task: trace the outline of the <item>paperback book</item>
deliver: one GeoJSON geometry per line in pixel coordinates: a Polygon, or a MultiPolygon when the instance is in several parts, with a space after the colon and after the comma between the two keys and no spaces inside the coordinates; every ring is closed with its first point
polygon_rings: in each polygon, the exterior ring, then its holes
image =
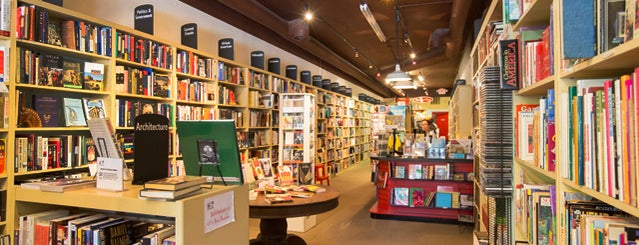
{"type": "Polygon", "coordinates": [[[104,85],[104,65],[99,63],[85,62],[84,65],[84,89],[87,90],[103,91],[104,85]]]}
{"type": "Polygon", "coordinates": [[[65,126],[87,126],[86,121],[84,116],[83,105],[82,100],[75,98],[63,98],[65,118],[65,126]]]}

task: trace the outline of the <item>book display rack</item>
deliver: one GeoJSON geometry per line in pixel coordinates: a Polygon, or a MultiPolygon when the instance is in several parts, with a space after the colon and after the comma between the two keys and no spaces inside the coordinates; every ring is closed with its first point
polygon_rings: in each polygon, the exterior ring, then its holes
{"type": "Polygon", "coordinates": [[[372,160],[377,161],[377,202],[368,210],[373,218],[383,218],[417,220],[428,220],[448,222],[473,223],[473,161],[464,159],[443,159],[372,157],[372,160]]]}
{"type": "MultiPolygon", "coordinates": [[[[500,55],[505,50],[503,45],[514,40],[518,47],[517,87],[512,92],[513,131],[512,196],[504,202],[489,196],[482,178],[475,181],[476,234],[488,234],[487,239],[492,244],[590,244],[595,237],[606,242],[619,242],[634,231],[629,227],[637,225],[632,219],[639,216],[637,201],[637,136],[636,71],[639,64],[633,57],[639,49],[635,1],[605,1],[583,2],[560,0],[515,1],[491,0],[471,52],[475,91],[473,138],[475,146],[481,146],[485,128],[480,124],[483,113],[479,96],[481,84],[480,75],[488,66],[510,67],[500,55]],[[499,205],[506,207],[508,220],[496,220],[501,227],[494,232],[491,218],[499,205]],[[592,212],[592,217],[574,216],[590,207],[609,210],[592,212]],[[592,229],[581,229],[569,223],[599,224],[592,229]],[[612,218],[603,218],[599,215],[620,216],[612,218]]],[[[476,163],[482,162],[486,148],[476,147],[475,157],[476,163]]]]}
{"type": "MultiPolygon", "coordinates": [[[[70,109],[82,107],[82,103],[71,106],[69,110],[57,109],[66,106],[63,101],[103,101],[103,108],[93,108],[104,113],[89,114],[111,118],[123,150],[127,165],[134,165],[133,133],[135,116],[146,113],[155,113],[167,116],[170,122],[170,145],[167,160],[172,174],[178,174],[181,158],[175,121],[219,119],[235,119],[241,159],[270,157],[274,165],[278,164],[280,93],[308,93],[331,97],[332,103],[314,104],[318,115],[328,110],[336,113],[329,113],[317,120],[317,131],[326,132],[328,117],[348,124],[347,132],[340,132],[340,158],[320,158],[321,151],[313,160],[333,163],[335,172],[367,158],[369,103],[355,100],[343,94],[309,85],[283,76],[181,45],[123,26],[98,19],[41,1],[29,0],[5,0],[10,6],[9,16],[3,16],[11,25],[10,36],[0,36],[0,49],[3,53],[5,69],[1,72],[9,93],[2,102],[6,104],[3,118],[10,118],[0,130],[0,138],[4,144],[6,170],[0,177],[0,217],[0,234],[13,234],[18,216],[48,208],[34,193],[21,194],[23,190],[15,184],[25,180],[88,172],[87,163],[95,161],[95,145],[87,126],[68,126],[65,119],[84,117],[84,112],[70,109]],[[35,154],[45,150],[47,155],[35,154]]],[[[69,202],[56,205],[78,208],[93,208],[108,211],[110,207],[81,202],[69,202]]],[[[186,227],[179,227],[176,231],[178,242],[188,244],[191,238],[180,234],[186,227]]],[[[177,214],[169,217],[178,226],[187,224],[178,220],[188,216],[177,214]]],[[[154,215],[134,208],[113,211],[154,215]]],[[[236,196],[240,196],[245,190],[236,190],[236,196]]],[[[87,201],[91,194],[85,193],[87,201]]],[[[325,150],[316,146],[319,151],[325,150]]]]}

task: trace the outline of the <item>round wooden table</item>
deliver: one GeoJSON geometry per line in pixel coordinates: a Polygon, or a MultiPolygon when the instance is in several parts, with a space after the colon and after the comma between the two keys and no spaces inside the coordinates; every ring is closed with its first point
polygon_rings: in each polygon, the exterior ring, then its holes
{"type": "Polygon", "coordinates": [[[249,200],[249,216],[252,218],[260,218],[260,233],[257,238],[250,241],[251,245],[290,244],[306,244],[302,238],[293,234],[287,234],[287,218],[306,216],[318,214],[329,211],[337,207],[340,194],[337,190],[328,186],[321,186],[326,188],[326,192],[316,193],[310,198],[293,198],[293,202],[270,204],[264,200],[265,195],[261,194],[254,200],[249,200]]]}

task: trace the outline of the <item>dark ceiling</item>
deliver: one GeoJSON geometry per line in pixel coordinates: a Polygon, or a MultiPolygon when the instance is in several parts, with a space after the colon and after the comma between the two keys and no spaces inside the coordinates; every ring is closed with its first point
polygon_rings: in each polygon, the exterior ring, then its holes
{"type": "MultiPolygon", "coordinates": [[[[399,61],[402,71],[409,72],[416,82],[420,73],[425,78],[424,86],[430,89],[451,88],[458,70],[459,63],[466,38],[472,33],[472,20],[479,18],[488,1],[483,0],[316,0],[181,0],[181,1],[289,52],[372,92],[382,97],[394,97],[402,95],[385,84],[384,77],[395,69],[395,64],[399,61]],[[298,28],[288,28],[302,19],[306,8],[313,13],[314,18],[307,23],[309,33],[304,41],[298,34],[296,38],[290,33],[298,28]],[[374,16],[386,38],[385,42],[380,41],[360,10],[361,3],[366,3],[374,16]],[[413,60],[409,56],[412,50],[417,55],[413,60]],[[396,13],[399,13],[400,21],[396,22],[396,13]]],[[[409,97],[424,95],[423,90],[419,89],[402,91],[409,97]]]]}

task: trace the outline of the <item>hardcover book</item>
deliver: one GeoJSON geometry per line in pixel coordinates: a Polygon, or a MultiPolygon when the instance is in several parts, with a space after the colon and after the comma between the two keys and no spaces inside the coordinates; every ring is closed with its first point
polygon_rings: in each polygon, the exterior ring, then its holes
{"type": "Polygon", "coordinates": [[[40,183],[40,190],[50,192],[60,192],[87,187],[94,187],[96,182],[95,180],[91,179],[59,179],[57,180],[44,182],[40,183]]]}
{"type": "Polygon", "coordinates": [[[33,100],[34,108],[38,114],[42,123],[42,127],[55,127],[59,126],[58,117],[59,110],[58,97],[51,95],[33,94],[33,100]]]}
{"type": "Polygon", "coordinates": [[[169,190],[178,190],[197,185],[204,184],[206,181],[206,177],[185,175],[187,176],[174,176],[168,177],[161,179],[155,180],[151,180],[144,183],[144,189],[169,190]]]}
{"type": "Polygon", "coordinates": [[[425,197],[424,196],[424,192],[423,188],[415,187],[411,188],[410,189],[410,207],[423,207],[424,205],[424,201],[425,197]]]}
{"type": "Polygon", "coordinates": [[[193,192],[198,192],[201,188],[200,184],[186,187],[179,189],[169,190],[149,189],[145,188],[140,190],[139,195],[140,197],[157,198],[167,199],[169,200],[174,199],[178,199],[187,195],[193,194],[193,192]]]}
{"type": "Polygon", "coordinates": [[[409,173],[408,178],[411,179],[421,179],[422,177],[422,165],[420,164],[410,164],[409,167],[409,173]]]}
{"type": "Polygon", "coordinates": [[[396,167],[395,165],[395,173],[394,177],[400,179],[406,178],[406,173],[405,166],[401,165],[397,165],[396,167]]]}
{"type": "Polygon", "coordinates": [[[63,98],[65,118],[65,126],[87,126],[86,121],[84,116],[83,105],[81,99],[73,98],[63,98]]]}
{"type": "Polygon", "coordinates": [[[393,205],[398,206],[408,206],[409,204],[409,188],[405,187],[397,187],[393,189],[393,205]]]}
{"type": "Polygon", "coordinates": [[[4,139],[0,139],[0,174],[5,174],[6,172],[6,139],[2,138],[4,139]]]}
{"type": "Polygon", "coordinates": [[[168,98],[170,97],[170,79],[168,75],[160,74],[156,74],[155,77],[153,84],[153,96],[168,98]]]}
{"type": "Polygon", "coordinates": [[[60,29],[60,23],[57,22],[50,19],[48,20],[49,22],[47,28],[47,40],[48,44],[54,45],[57,46],[62,46],[61,40],[60,29]]]}
{"type": "Polygon", "coordinates": [[[452,198],[453,196],[451,192],[437,192],[435,195],[435,207],[440,208],[451,208],[452,206],[452,198]]]}
{"type": "Polygon", "coordinates": [[[299,170],[298,177],[298,181],[300,185],[308,185],[313,184],[314,176],[313,174],[312,163],[300,163],[298,166],[298,172],[299,170]]]}
{"type": "Polygon", "coordinates": [[[97,63],[91,62],[84,62],[84,75],[83,79],[84,83],[83,89],[88,90],[103,91],[104,87],[104,64],[97,63]]]}
{"type": "Polygon", "coordinates": [[[38,85],[45,86],[63,87],[62,81],[63,73],[63,59],[61,56],[49,54],[41,54],[40,59],[39,78],[38,85]]]}
{"type": "Polygon", "coordinates": [[[82,89],[82,79],[81,66],[79,62],[72,61],[68,60],[63,60],[63,72],[62,83],[63,87],[67,88],[82,89]]]}
{"type": "Polygon", "coordinates": [[[106,114],[105,109],[104,100],[100,98],[82,98],[85,116],[85,118],[88,120],[96,118],[106,118],[106,114]]]}

